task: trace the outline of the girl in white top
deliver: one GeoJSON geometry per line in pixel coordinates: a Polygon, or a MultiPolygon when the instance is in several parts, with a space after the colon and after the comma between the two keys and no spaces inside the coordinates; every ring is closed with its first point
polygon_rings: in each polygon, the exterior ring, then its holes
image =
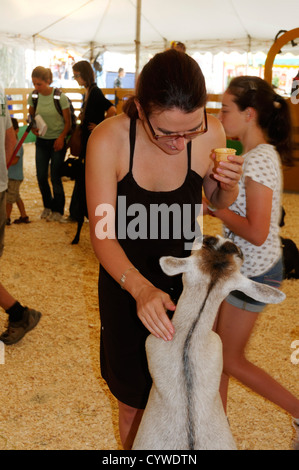
{"type": "MultiPolygon", "coordinates": [[[[282,186],[281,163],[291,164],[291,122],[287,103],[282,97],[276,94],[268,83],[258,77],[243,76],[233,79],[223,97],[222,109],[220,117],[227,135],[234,136],[241,141],[244,151],[244,161],[243,174],[239,184],[239,195],[235,202],[227,209],[216,210],[213,214],[224,222],[224,231],[242,250],[244,255],[243,274],[256,281],[279,287],[283,277],[282,251],[279,236],[279,225],[281,214],[281,198],[282,186]]],[[[266,306],[234,290],[221,305],[215,329],[223,341],[224,369],[220,390],[223,402],[226,407],[229,376],[233,376],[255,391],[284,409],[294,417],[294,426],[297,431],[297,446],[299,439],[299,400],[286,390],[264,371],[248,361],[245,355],[245,349],[259,312],[266,306]]]]}

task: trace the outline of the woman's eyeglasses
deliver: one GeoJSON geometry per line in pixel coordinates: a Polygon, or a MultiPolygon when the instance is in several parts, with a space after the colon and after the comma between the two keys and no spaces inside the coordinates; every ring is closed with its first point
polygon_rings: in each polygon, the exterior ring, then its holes
{"type": "Polygon", "coordinates": [[[75,73],[77,74],[74,74],[72,78],[75,79],[79,78],[81,75],[80,73],[75,73]]]}
{"type": "Polygon", "coordinates": [[[184,139],[191,140],[202,134],[206,133],[208,130],[208,126],[206,109],[204,107],[204,122],[199,130],[195,131],[188,132],[180,134],[158,135],[155,132],[146,114],[143,112],[144,116],[152,134],[154,139],[161,142],[167,142],[171,141],[176,140],[183,137],[184,139]]]}

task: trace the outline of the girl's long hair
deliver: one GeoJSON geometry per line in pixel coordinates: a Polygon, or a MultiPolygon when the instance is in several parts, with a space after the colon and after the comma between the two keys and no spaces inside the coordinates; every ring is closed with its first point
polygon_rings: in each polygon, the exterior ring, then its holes
{"type": "Polygon", "coordinates": [[[93,70],[91,64],[87,61],[85,59],[74,64],[72,68],[74,72],[76,72],[80,73],[81,77],[85,82],[87,87],[91,86],[95,81],[94,71],[93,70]]]}
{"type": "Polygon", "coordinates": [[[261,78],[252,76],[241,76],[233,79],[228,86],[227,92],[234,96],[234,101],[242,112],[247,108],[252,107],[257,111],[258,123],[265,135],[269,143],[275,146],[280,155],[282,163],[289,166],[293,166],[292,145],[292,141],[291,136],[292,132],[292,128],[290,112],[288,104],[286,100],[275,92],[271,85],[261,78]]]}

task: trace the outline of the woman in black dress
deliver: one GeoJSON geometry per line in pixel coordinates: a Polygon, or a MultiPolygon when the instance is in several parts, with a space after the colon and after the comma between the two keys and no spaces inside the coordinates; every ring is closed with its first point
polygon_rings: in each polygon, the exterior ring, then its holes
{"type": "Polygon", "coordinates": [[[182,289],[180,277],[169,278],[160,270],[159,259],[162,255],[188,256],[194,236],[197,216],[201,202],[203,188],[208,199],[215,207],[228,207],[238,194],[238,183],[242,170],[242,158],[234,155],[212,178],[213,168],[212,149],[225,146],[226,142],[225,134],[219,121],[205,112],[206,94],[205,81],[199,66],[189,55],[173,50],[168,50],[153,57],[143,69],[138,79],[135,95],[126,102],[124,113],[102,123],[93,133],[88,143],[86,173],[88,206],[92,244],[100,262],[99,293],[101,324],[101,371],[111,391],[118,400],[120,437],[125,448],[131,448],[151,386],[145,351],[145,340],[149,332],[165,341],[170,341],[175,333],[170,319],[182,289]]]}

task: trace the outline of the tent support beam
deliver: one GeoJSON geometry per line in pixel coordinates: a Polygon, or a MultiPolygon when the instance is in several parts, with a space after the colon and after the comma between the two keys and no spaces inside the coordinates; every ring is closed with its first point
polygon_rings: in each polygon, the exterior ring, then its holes
{"type": "Polygon", "coordinates": [[[141,14],[141,0],[137,0],[136,20],[136,36],[135,43],[136,57],[135,76],[135,83],[139,74],[140,60],[140,34],[141,14]]]}

